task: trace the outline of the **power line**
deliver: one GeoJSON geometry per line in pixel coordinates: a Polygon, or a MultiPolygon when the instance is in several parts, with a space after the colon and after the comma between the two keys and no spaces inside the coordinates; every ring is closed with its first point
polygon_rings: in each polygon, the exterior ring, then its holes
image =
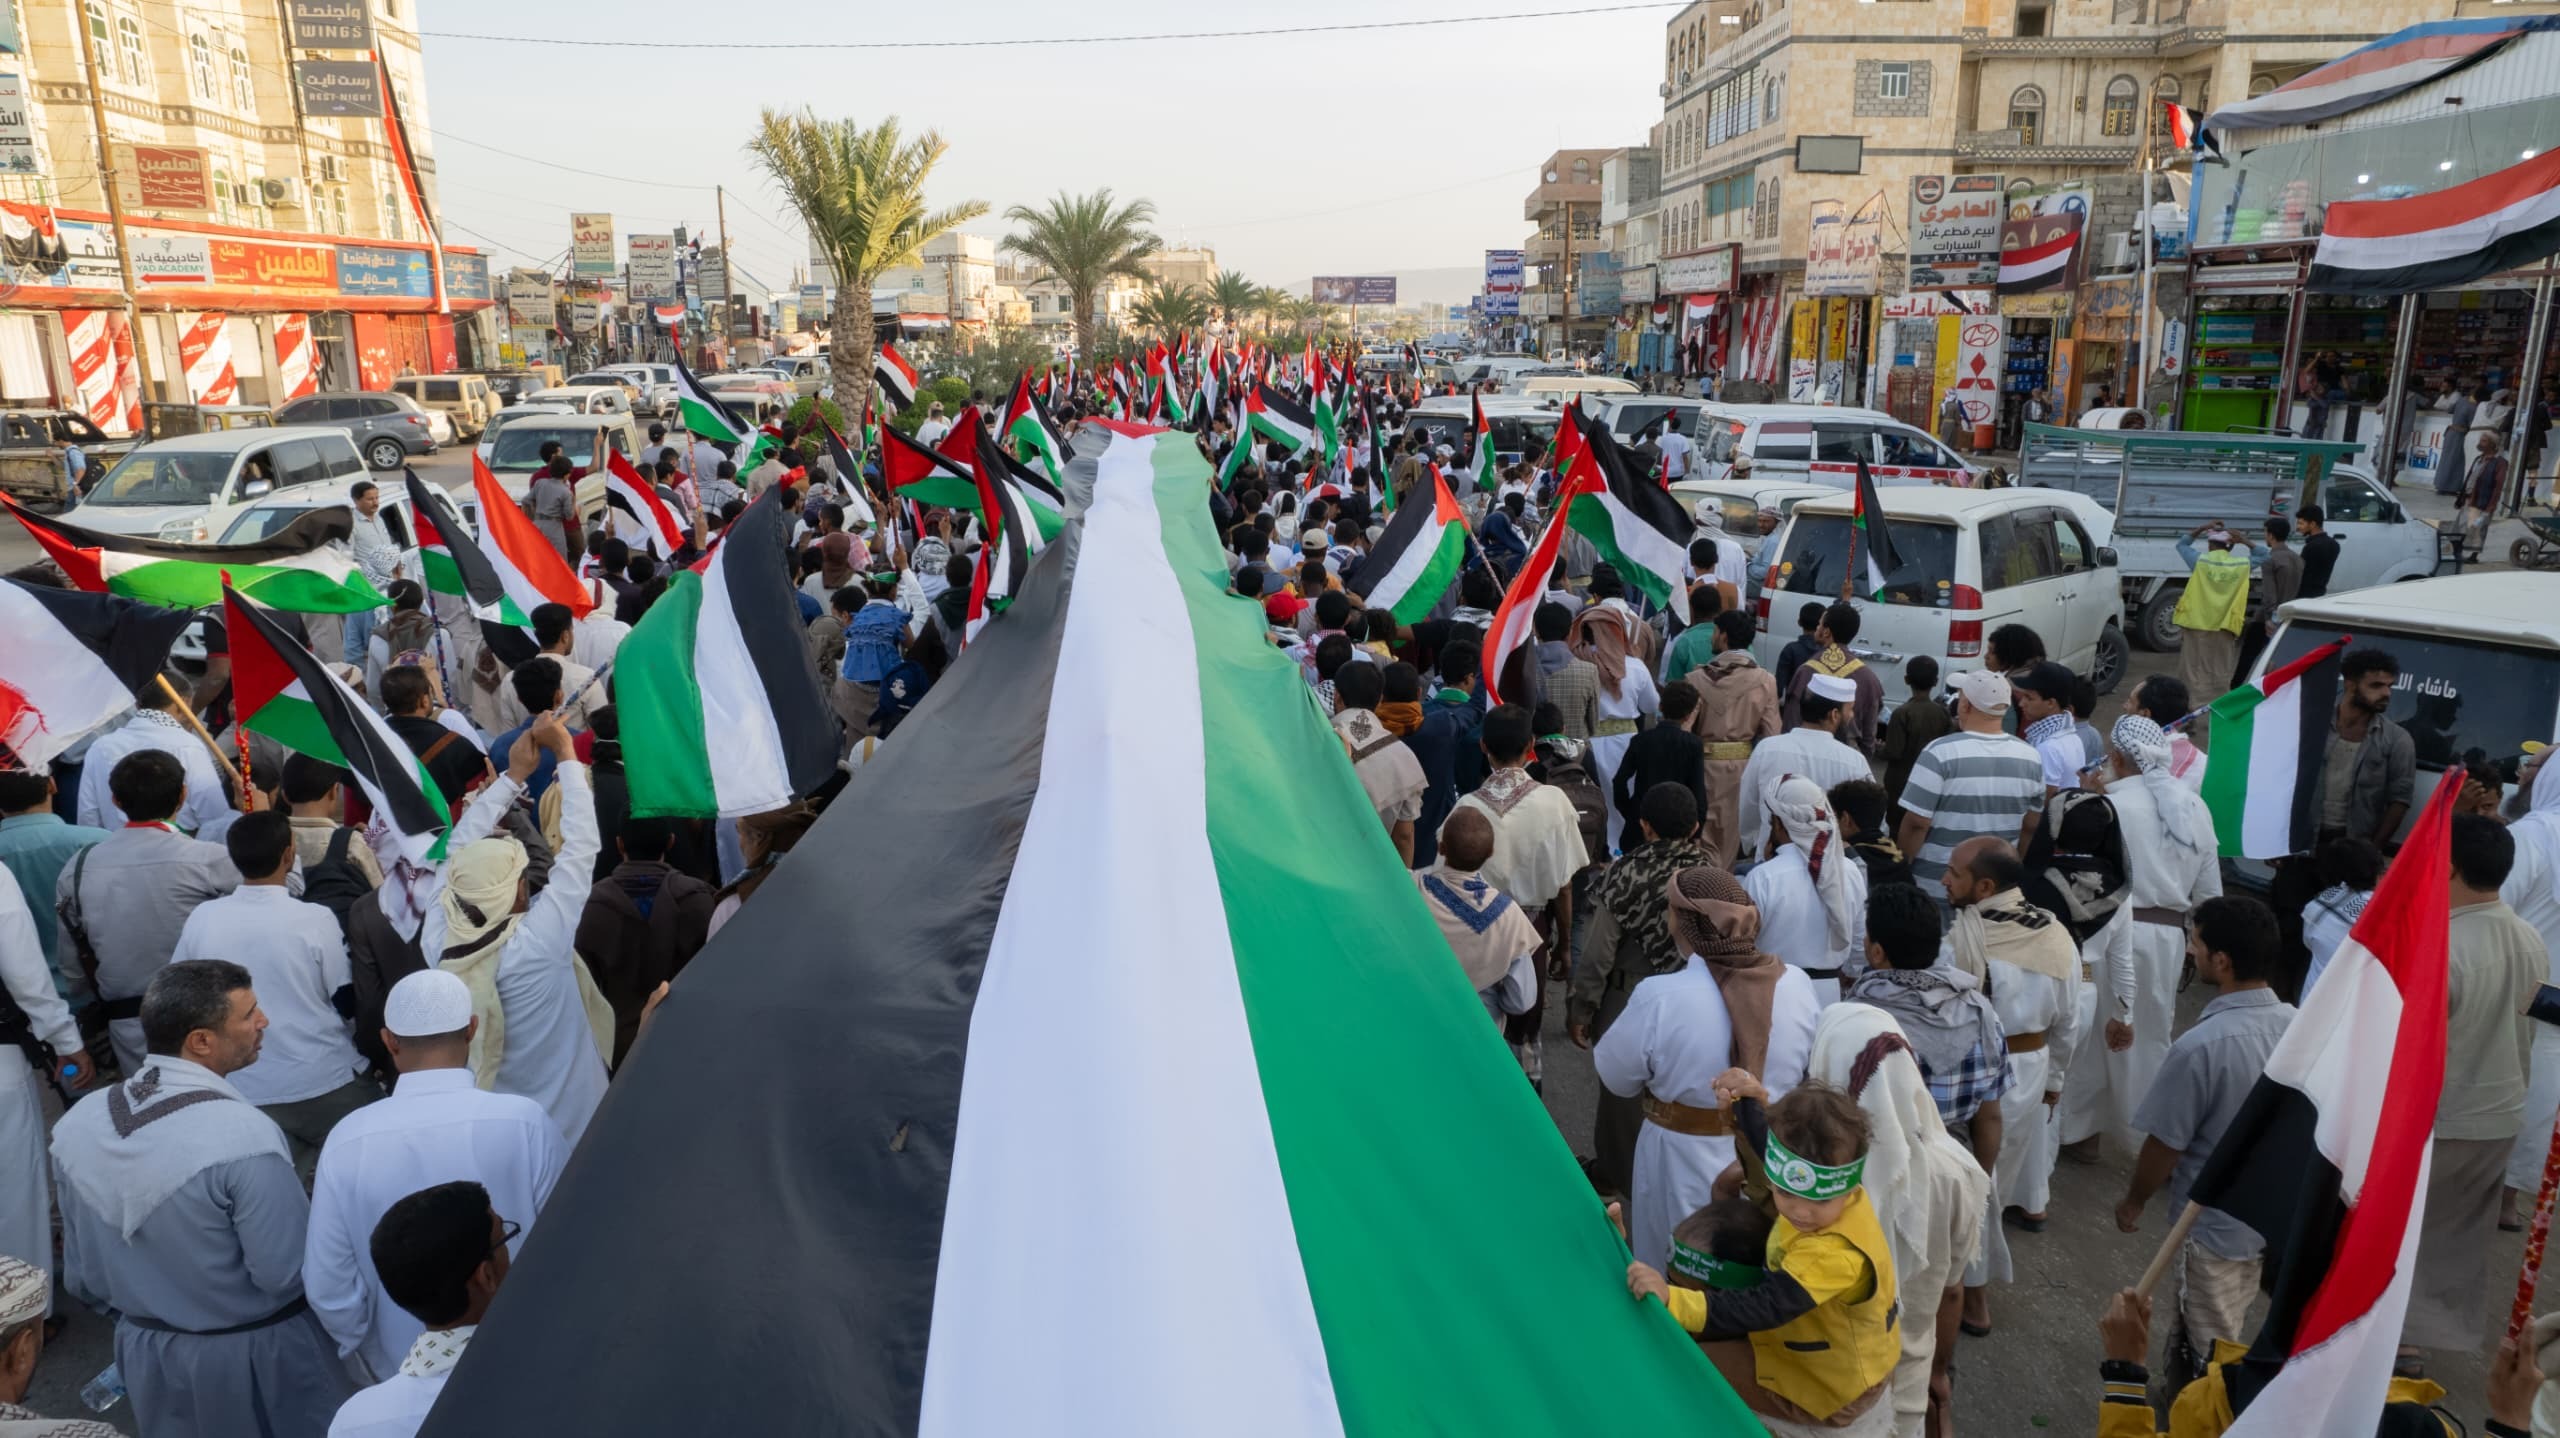
{"type": "MultiPolygon", "coordinates": [[[[687,37],[684,48],[756,51],[785,50],[876,51],[891,50],[1010,48],[1258,38],[1413,29],[1682,9],[1686,0],[1653,0],[1649,3],[1627,3],[1495,14],[1213,31],[1167,32],[1148,34],[940,40],[776,42],[705,41],[687,37]]],[[[663,40],[564,38],[420,30],[421,38],[551,46],[664,49],[663,40]]]]}

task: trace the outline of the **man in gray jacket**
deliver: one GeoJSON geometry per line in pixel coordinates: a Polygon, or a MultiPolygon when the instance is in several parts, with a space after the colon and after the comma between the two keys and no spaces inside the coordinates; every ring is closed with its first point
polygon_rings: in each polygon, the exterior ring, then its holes
{"type": "Polygon", "coordinates": [[[186,771],[175,756],[158,749],[142,749],[118,759],[109,779],[111,797],[128,822],[65,866],[56,889],[57,961],[78,1005],[94,998],[103,1003],[115,1052],[125,1074],[137,1073],[144,1052],[139,1000],[154,975],[168,963],[186,919],[200,903],[236,890],[241,880],[224,847],[186,837],[171,822],[186,801],[186,771]]]}

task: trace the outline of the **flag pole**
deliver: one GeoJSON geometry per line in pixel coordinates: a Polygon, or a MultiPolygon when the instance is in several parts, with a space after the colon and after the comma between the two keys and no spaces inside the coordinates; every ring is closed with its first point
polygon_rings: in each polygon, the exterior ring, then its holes
{"type": "Polygon", "coordinates": [[[2507,1342],[2517,1342],[2533,1318],[2532,1307],[2552,1220],[2556,1194],[2560,1194],[2560,1123],[2556,1121],[2541,1179],[2535,1210],[2526,1241],[2514,1302],[2506,1329],[2507,1342]]]}
{"type": "Polygon", "coordinates": [[[2187,1240],[2201,1213],[2201,1206],[2190,1200],[2170,1229],[2161,1246],[2134,1287],[2134,1293],[2147,1300],[2167,1273],[2177,1253],[2187,1240]]]}
{"type": "MultiPolygon", "coordinates": [[[[163,672],[155,677],[155,681],[187,725],[211,752],[218,766],[230,769],[232,762],[195,712],[191,703],[178,693],[163,672]]],[[[253,786],[244,728],[241,732],[241,757],[237,764],[241,782],[241,809],[250,810],[250,791],[253,786]]]]}

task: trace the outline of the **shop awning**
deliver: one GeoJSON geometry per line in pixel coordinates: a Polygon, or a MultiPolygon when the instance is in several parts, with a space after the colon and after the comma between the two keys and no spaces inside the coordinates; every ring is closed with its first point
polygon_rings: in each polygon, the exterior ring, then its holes
{"type": "Polygon", "coordinates": [[[2205,122],[2209,131],[2230,131],[2276,128],[2326,119],[2364,108],[2486,57],[2517,36],[2535,30],[2560,29],[2560,18],[2515,16],[2490,19],[2438,21],[2413,26],[2362,47],[2270,91],[2217,109],[2205,122]]]}

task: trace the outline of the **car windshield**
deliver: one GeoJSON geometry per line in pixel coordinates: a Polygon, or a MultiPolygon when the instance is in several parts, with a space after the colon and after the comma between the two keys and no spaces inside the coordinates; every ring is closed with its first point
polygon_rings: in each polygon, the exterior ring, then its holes
{"type": "MultiPolygon", "coordinates": [[[[1893,522],[1890,535],[1901,563],[1887,573],[1885,590],[1878,598],[1888,604],[1951,608],[1957,531],[1949,525],[1903,520],[1893,522]]],[[[1777,562],[1783,592],[1828,598],[1840,594],[1853,530],[1847,516],[1797,514],[1777,562]]],[[[1867,560],[1862,554],[1858,566],[1863,573],[1867,560]]]]}
{"type": "Polygon", "coordinates": [[[152,506],[208,503],[216,498],[230,472],[234,455],[223,451],[140,451],[127,454],[105,477],[83,503],[104,506],[152,506]]]}
{"type": "Polygon", "coordinates": [[[315,506],[296,504],[269,504],[255,506],[244,512],[219,538],[219,543],[231,545],[261,542],[275,535],[312,510],[315,506]]]}
{"type": "Polygon", "coordinates": [[[585,466],[592,461],[595,433],[594,429],[564,429],[556,427],[527,425],[507,428],[495,441],[489,463],[493,470],[532,470],[540,461],[540,451],[544,443],[557,440],[574,465],[585,466]]]}
{"type": "MultiPolygon", "coordinates": [[[[2411,736],[2418,764],[2438,769],[2475,754],[2499,766],[2508,782],[2513,782],[2525,742],[2549,742],[2560,701],[2560,652],[2436,635],[2377,630],[2360,624],[2350,648],[2376,647],[2390,654],[2401,669],[2387,715],[2411,736]]],[[[2265,664],[2270,670],[2340,636],[2337,628],[2294,622],[2270,648],[2265,664]]]]}

